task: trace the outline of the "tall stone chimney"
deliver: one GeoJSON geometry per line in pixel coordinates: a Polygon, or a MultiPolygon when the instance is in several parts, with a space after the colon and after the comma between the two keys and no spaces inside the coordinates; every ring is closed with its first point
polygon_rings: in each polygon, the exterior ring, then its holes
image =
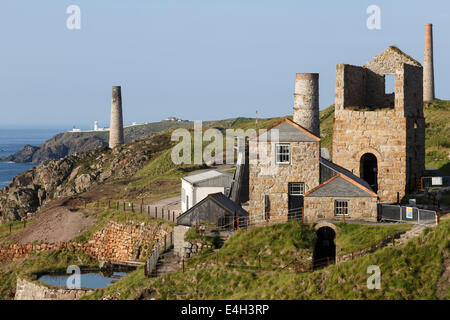
{"type": "Polygon", "coordinates": [[[315,134],[316,136],[320,137],[319,107],[319,73],[297,73],[296,77],[294,99],[294,106],[293,121],[315,134]]]}
{"type": "Polygon", "coordinates": [[[110,127],[109,146],[111,149],[115,147],[124,143],[123,122],[122,110],[122,106],[121,87],[119,86],[113,86],[112,89],[111,117],[110,120],[110,127]]]}
{"type": "Polygon", "coordinates": [[[423,101],[431,101],[435,99],[434,78],[433,53],[433,41],[432,24],[425,24],[425,45],[424,56],[423,79],[423,101]]]}

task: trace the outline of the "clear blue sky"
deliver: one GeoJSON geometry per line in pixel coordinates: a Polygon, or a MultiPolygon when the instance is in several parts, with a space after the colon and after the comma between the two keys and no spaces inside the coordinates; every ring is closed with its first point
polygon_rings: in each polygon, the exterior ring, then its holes
{"type": "Polygon", "coordinates": [[[192,120],[206,120],[255,115],[256,109],[261,117],[288,115],[292,112],[295,72],[320,72],[320,107],[325,108],[334,102],[335,68],[336,63],[363,64],[392,43],[421,62],[423,58],[425,23],[434,23],[436,94],[438,98],[450,99],[450,63],[449,58],[450,4],[449,0],[435,1],[411,0],[281,1],[147,0],[27,0],[0,0],[0,127],[91,127],[94,120],[98,120],[101,126],[109,126],[109,113],[112,85],[122,85],[125,123],[158,121],[168,116],[175,116],[192,120]],[[369,30],[366,26],[366,8],[373,3],[381,8],[381,30],[369,30]],[[66,8],[73,3],[81,8],[81,30],[68,30],[66,8]]]}

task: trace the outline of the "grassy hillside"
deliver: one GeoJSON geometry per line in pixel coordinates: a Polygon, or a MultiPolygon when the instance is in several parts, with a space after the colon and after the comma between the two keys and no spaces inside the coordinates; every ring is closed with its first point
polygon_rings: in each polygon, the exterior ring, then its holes
{"type": "MultiPolygon", "coordinates": [[[[240,231],[233,235],[219,251],[219,262],[233,266],[215,265],[216,254],[210,250],[202,253],[188,260],[184,274],[180,271],[150,280],[144,277],[143,270],[139,269],[117,283],[107,288],[96,291],[89,299],[98,299],[105,296],[117,296],[121,299],[132,299],[137,297],[144,288],[157,292],[156,299],[312,299],[375,298],[380,292],[369,292],[365,286],[367,277],[367,266],[378,262],[382,270],[384,291],[380,294],[387,298],[402,298],[402,294],[419,296],[423,283],[427,281],[427,288],[435,286],[440,274],[444,257],[448,252],[448,239],[449,223],[447,222],[438,228],[427,230],[424,237],[405,246],[392,249],[386,248],[369,255],[338,265],[333,265],[319,271],[296,274],[292,268],[281,269],[294,259],[298,259],[302,265],[310,264],[315,237],[312,225],[303,225],[297,222],[289,223],[240,231]],[[410,287],[404,286],[410,276],[416,277],[416,271],[419,281],[410,287]],[[261,273],[257,272],[258,256],[261,256],[261,273]],[[431,248],[430,259],[426,259],[425,252],[431,248]],[[413,264],[409,270],[409,261],[413,264]]],[[[409,227],[404,225],[390,227],[341,224],[337,242],[347,252],[371,246],[409,227]],[[367,236],[365,241],[357,247],[351,247],[365,232],[367,236]]],[[[432,292],[426,290],[427,297],[433,297],[432,292]]]]}
{"type": "Polygon", "coordinates": [[[440,100],[436,100],[431,103],[424,104],[424,113],[426,121],[426,165],[435,167],[447,174],[450,175],[450,101],[440,100]]]}

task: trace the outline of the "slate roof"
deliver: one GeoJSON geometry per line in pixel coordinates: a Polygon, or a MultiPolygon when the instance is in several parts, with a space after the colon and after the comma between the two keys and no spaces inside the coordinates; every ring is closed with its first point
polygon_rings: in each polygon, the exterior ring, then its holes
{"type": "Polygon", "coordinates": [[[253,137],[249,139],[250,141],[254,140],[258,137],[259,141],[293,142],[302,141],[309,142],[313,142],[320,141],[320,137],[318,137],[310,131],[293,121],[287,118],[285,118],[266,129],[266,131],[253,137]],[[273,133],[272,129],[278,129],[278,136],[273,133]]]}
{"type": "Polygon", "coordinates": [[[337,173],[336,175],[318,186],[305,193],[306,198],[307,197],[376,197],[377,195],[370,187],[366,181],[358,177],[344,168],[321,157],[319,159],[320,164],[328,167],[337,173]]]}
{"type": "Polygon", "coordinates": [[[346,176],[360,185],[373,192],[373,191],[368,183],[363,179],[355,175],[350,171],[341,166],[338,165],[320,156],[319,161],[320,164],[328,167],[337,173],[340,173],[346,176]]]}

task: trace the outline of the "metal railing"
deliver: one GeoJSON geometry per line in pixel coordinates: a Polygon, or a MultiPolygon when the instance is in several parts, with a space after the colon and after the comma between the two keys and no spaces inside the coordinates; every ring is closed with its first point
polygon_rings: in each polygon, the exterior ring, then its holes
{"type": "Polygon", "coordinates": [[[407,223],[420,224],[426,225],[435,224],[439,223],[439,214],[434,211],[422,209],[415,207],[411,207],[396,205],[383,204],[379,204],[379,217],[381,221],[391,221],[407,223]]]}
{"type": "Polygon", "coordinates": [[[420,181],[419,182],[419,189],[423,189],[435,187],[449,187],[450,185],[450,176],[437,176],[431,177],[433,176],[429,176],[427,177],[421,177],[420,181]]]}
{"type": "Polygon", "coordinates": [[[157,265],[161,254],[162,254],[168,250],[173,247],[174,241],[173,237],[173,233],[172,231],[169,235],[165,235],[163,239],[161,241],[157,241],[155,248],[152,252],[148,260],[146,261],[145,272],[146,277],[150,277],[152,274],[156,273],[157,265]]]}

